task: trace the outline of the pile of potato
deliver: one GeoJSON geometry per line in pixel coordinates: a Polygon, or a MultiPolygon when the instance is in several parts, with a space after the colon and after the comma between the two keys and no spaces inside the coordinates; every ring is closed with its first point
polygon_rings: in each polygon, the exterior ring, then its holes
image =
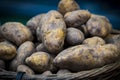
{"type": "Polygon", "coordinates": [[[109,21],[105,16],[102,16],[90,13],[88,10],[81,10],[78,4],[73,0],[60,0],[59,4],[58,5],[58,11],[56,10],[50,10],[49,12],[42,14],[40,14],[32,18],[24,25],[22,23],[16,22],[7,22],[0,26],[0,68],[12,71],[17,71],[17,72],[21,71],[25,72],[30,75],[37,74],[45,75],[54,74],[58,74],[76,72],[84,70],[89,70],[95,68],[101,67],[107,64],[112,63],[116,61],[120,58],[120,34],[112,34],[112,26],[109,21]]]}

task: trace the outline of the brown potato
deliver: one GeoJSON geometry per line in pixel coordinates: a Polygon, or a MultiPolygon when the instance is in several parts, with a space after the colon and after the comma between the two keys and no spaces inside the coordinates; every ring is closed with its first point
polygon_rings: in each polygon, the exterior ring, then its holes
{"type": "Polygon", "coordinates": [[[102,45],[92,46],[88,47],[87,45],[80,45],[69,48],[65,50],[64,50],[57,55],[53,62],[54,62],[55,65],[62,69],[66,69],[76,72],[78,71],[91,69],[103,66],[109,63],[115,62],[115,61],[119,59],[120,53],[117,51],[119,51],[116,45],[110,44],[105,45],[101,46],[102,45]],[[71,66],[73,67],[70,67],[71,66]]]}
{"type": "Polygon", "coordinates": [[[47,50],[51,53],[56,54],[62,50],[64,43],[64,41],[66,33],[66,27],[65,23],[63,19],[63,16],[58,12],[54,10],[52,10],[48,12],[42,19],[42,23],[43,23],[40,30],[41,34],[40,32],[42,40],[42,41],[47,50]]]}
{"type": "Polygon", "coordinates": [[[45,52],[49,52],[46,48],[43,43],[40,43],[36,48],[36,52],[42,51],[45,52]]]}
{"type": "Polygon", "coordinates": [[[1,69],[5,69],[6,65],[5,67],[5,62],[2,60],[0,60],[0,67],[1,69]]]}
{"type": "Polygon", "coordinates": [[[50,71],[46,71],[41,74],[42,75],[47,76],[48,75],[52,75],[52,72],[50,71]]]}
{"type": "Polygon", "coordinates": [[[60,0],[59,4],[58,5],[58,11],[62,14],[64,15],[65,13],[77,10],[81,9],[80,8],[76,1],[74,0],[60,0]]]}
{"type": "Polygon", "coordinates": [[[91,16],[90,12],[86,10],[78,10],[74,11],[66,13],[64,17],[67,27],[79,27],[88,21],[91,16]]]}
{"type": "Polygon", "coordinates": [[[91,18],[89,19],[86,25],[87,27],[87,29],[90,35],[91,34],[93,36],[97,36],[105,38],[103,37],[105,37],[111,33],[112,27],[109,21],[105,16],[101,16],[92,14],[91,18]]]}
{"type": "Polygon", "coordinates": [[[35,48],[34,44],[30,41],[27,41],[25,42],[19,46],[18,51],[17,49],[17,54],[15,58],[15,60],[14,58],[10,64],[10,70],[15,71],[16,71],[17,67],[22,64],[25,64],[25,59],[31,55],[35,50],[35,48]]]}
{"type": "Polygon", "coordinates": [[[13,59],[16,55],[16,47],[13,45],[7,42],[0,42],[0,59],[5,60],[9,60],[13,59]]]}
{"type": "Polygon", "coordinates": [[[36,52],[34,53],[29,57],[25,60],[26,64],[36,72],[40,73],[44,73],[43,72],[50,69],[51,64],[52,60],[51,62],[51,57],[48,53],[44,52],[36,52]]]}
{"type": "Polygon", "coordinates": [[[69,70],[65,69],[62,69],[58,71],[57,74],[60,74],[71,73],[69,70]]]}
{"type": "Polygon", "coordinates": [[[19,65],[17,68],[17,72],[24,72],[29,75],[34,75],[35,74],[33,70],[27,66],[25,65],[19,65]]]}
{"type": "Polygon", "coordinates": [[[67,28],[66,37],[66,42],[70,45],[74,46],[75,45],[81,44],[83,41],[84,40],[84,36],[83,32],[82,32],[79,30],[75,28],[67,28]]]}
{"type": "Polygon", "coordinates": [[[91,46],[94,45],[92,46],[97,45],[104,45],[105,43],[105,41],[101,38],[96,36],[94,37],[88,38],[83,41],[83,44],[86,44],[91,46]]]}
{"type": "Polygon", "coordinates": [[[36,35],[36,30],[40,23],[41,19],[45,14],[41,14],[37,15],[31,18],[26,24],[27,26],[31,31],[33,35],[36,35]]]}
{"type": "Polygon", "coordinates": [[[24,42],[30,40],[30,42],[33,38],[31,31],[26,27],[22,24],[18,22],[7,22],[1,26],[1,32],[4,38],[14,43],[18,46],[22,44],[24,42]]]}

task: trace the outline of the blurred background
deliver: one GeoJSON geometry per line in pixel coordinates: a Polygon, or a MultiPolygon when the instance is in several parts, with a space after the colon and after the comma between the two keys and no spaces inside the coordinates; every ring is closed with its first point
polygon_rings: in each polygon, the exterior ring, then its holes
{"type": "MultiPolygon", "coordinates": [[[[16,21],[20,22],[24,24],[26,24],[27,21],[32,17],[36,15],[41,13],[45,13],[49,11],[50,10],[57,10],[57,8],[58,2],[61,0],[0,0],[0,23],[2,24],[8,21],[16,21]]],[[[114,28],[119,29],[120,29],[120,5],[118,0],[76,0],[76,1],[80,6],[81,9],[89,10],[92,13],[106,16],[110,21],[114,28]]]]}

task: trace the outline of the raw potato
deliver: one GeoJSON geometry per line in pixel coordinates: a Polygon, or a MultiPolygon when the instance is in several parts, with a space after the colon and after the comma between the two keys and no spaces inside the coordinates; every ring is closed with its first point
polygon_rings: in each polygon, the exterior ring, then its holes
{"type": "Polygon", "coordinates": [[[18,48],[16,57],[14,58],[10,64],[10,70],[15,71],[16,71],[18,66],[24,64],[25,64],[25,59],[31,55],[35,50],[35,48],[34,44],[30,41],[27,41],[25,42],[18,47],[20,48],[18,48]]]}
{"type": "Polygon", "coordinates": [[[89,35],[86,25],[81,25],[80,27],[76,27],[83,32],[85,37],[88,37],[89,35]]]}
{"type": "Polygon", "coordinates": [[[51,59],[51,57],[48,53],[44,52],[36,52],[34,53],[29,57],[25,60],[26,64],[36,72],[41,73],[42,73],[47,70],[49,70],[52,62],[51,59]]]}
{"type": "Polygon", "coordinates": [[[42,51],[45,52],[49,52],[46,48],[43,43],[40,43],[36,48],[36,52],[42,51]]]}
{"type": "Polygon", "coordinates": [[[58,71],[57,74],[60,74],[71,73],[69,70],[65,69],[62,69],[58,71]]]}
{"type": "Polygon", "coordinates": [[[86,25],[89,33],[93,36],[97,36],[105,38],[103,37],[105,37],[111,33],[112,27],[109,21],[105,16],[101,16],[92,14],[91,18],[89,19],[86,25]]]}
{"type": "Polygon", "coordinates": [[[41,19],[45,14],[39,14],[39,15],[32,17],[26,24],[27,26],[31,31],[33,35],[36,35],[36,30],[40,23],[41,19]]]}
{"type": "Polygon", "coordinates": [[[65,13],[73,11],[81,9],[80,8],[78,4],[77,4],[75,0],[61,0],[58,5],[58,10],[60,13],[64,15],[65,13]]]}
{"type": "Polygon", "coordinates": [[[109,63],[115,62],[115,61],[119,59],[120,52],[119,54],[118,50],[119,51],[116,45],[110,44],[106,44],[108,45],[102,45],[104,46],[99,45],[92,47],[93,46],[88,47],[87,45],[80,45],[69,48],[65,50],[64,50],[57,55],[53,62],[54,62],[54,64],[62,69],[66,69],[77,72],[82,70],[86,70],[95,68],[103,66],[109,63]],[[71,66],[73,67],[70,67],[71,66]]]}
{"type": "Polygon", "coordinates": [[[24,72],[29,75],[34,75],[35,74],[33,70],[27,66],[25,65],[19,65],[17,68],[17,72],[24,72]]]}
{"type": "Polygon", "coordinates": [[[42,23],[43,23],[40,30],[41,34],[40,32],[42,40],[42,41],[47,50],[51,53],[56,54],[62,50],[64,44],[64,40],[66,35],[66,25],[63,19],[63,16],[58,12],[54,10],[52,10],[48,12],[42,19],[42,23]]]}
{"type": "Polygon", "coordinates": [[[13,59],[16,55],[16,47],[13,45],[7,42],[0,42],[0,59],[5,60],[9,60],[13,59]]]}
{"type": "Polygon", "coordinates": [[[66,13],[64,17],[67,27],[79,27],[88,21],[91,16],[90,12],[86,10],[78,10],[74,11],[66,13]]]}
{"type": "Polygon", "coordinates": [[[52,72],[50,71],[46,71],[41,74],[42,75],[47,76],[48,75],[52,75],[52,72]]]}
{"type": "Polygon", "coordinates": [[[2,60],[0,60],[0,69],[5,69],[5,62],[2,60]]]}
{"type": "Polygon", "coordinates": [[[66,37],[66,42],[70,45],[74,46],[75,45],[81,44],[83,41],[84,40],[84,36],[83,32],[82,32],[79,30],[75,28],[67,28],[66,37]]]}
{"type": "Polygon", "coordinates": [[[83,44],[86,44],[91,46],[91,45],[95,46],[93,45],[105,45],[105,41],[101,38],[96,36],[94,37],[88,38],[83,41],[83,44]]]}
{"type": "Polygon", "coordinates": [[[23,42],[27,41],[31,41],[33,38],[31,31],[26,27],[22,24],[18,22],[7,22],[1,26],[1,32],[4,38],[14,43],[18,46],[22,44],[23,42]]]}

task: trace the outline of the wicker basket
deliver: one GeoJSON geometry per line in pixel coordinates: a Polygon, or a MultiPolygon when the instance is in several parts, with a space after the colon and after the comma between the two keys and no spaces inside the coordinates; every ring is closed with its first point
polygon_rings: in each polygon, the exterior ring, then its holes
{"type": "MultiPolygon", "coordinates": [[[[30,75],[24,74],[22,78],[22,80],[120,80],[119,77],[120,79],[119,75],[120,77],[120,61],[117,61],[117,62],[103,66],[103,67],[90,70],[78,72],[79,73],[71,73],[61,74],[57,75],[59,74],[54,74],[45,76],[41,75],[30,75]]],[[[5,71],[1,69],[0,72],[0,79],[5,79],[9,80],[16,79],[17,73],[18,72],[15,72],[5,71]]]]}

